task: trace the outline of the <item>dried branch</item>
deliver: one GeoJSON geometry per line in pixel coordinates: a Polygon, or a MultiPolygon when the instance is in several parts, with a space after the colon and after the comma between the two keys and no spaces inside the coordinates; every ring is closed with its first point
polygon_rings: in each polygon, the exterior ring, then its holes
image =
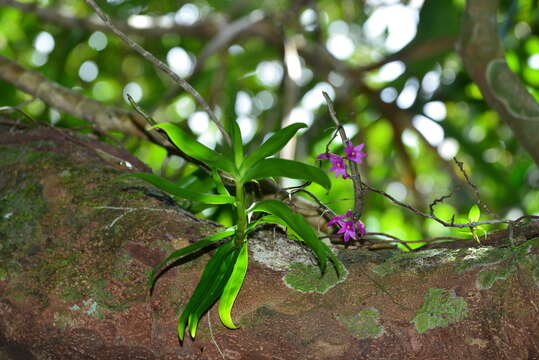
{"type": "Polygon", "coordinates": [[[453,36],[449,36],[447,37],[443,37],[412,44],[395,53],[388,55],[379,61],[366,65],[360,66],[350,70],[350,75],[359,77],[360,76],[367,72],[375,70],[393,61],[401,61],[406,64],[415,61],[426,59],[437,55],[446,51],[452,50],[456,42],[457,38],[453,36]]]}
{"type": "Polygon", "coordinates": [[[196,101],[200,104],[211,120],[215,123],[228,145],[232,145],[232,142],[224,127],[211,108],[198,92],[185,80],[173,71],[164,63],[128,37],[124,32],[115,27],[108,15],[103,12],[95,2],[94,0],[85,0],[96,12],[103,21],[111,30],[115,34],[130,47],[151,63],[157,68],[165,73],[182,88],[194,97],[196,101]]]}

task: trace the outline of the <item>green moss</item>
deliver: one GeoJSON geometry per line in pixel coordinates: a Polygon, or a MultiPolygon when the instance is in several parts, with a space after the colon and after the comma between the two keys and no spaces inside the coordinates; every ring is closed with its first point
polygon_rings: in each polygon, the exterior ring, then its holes
{"type": "Polygon", "coordinates": [[[69,302],[77,302],[81,300],[82,300],[83,296],[78,290],[70,287],[66,287],[61,293],[61,298],[69,302]]]}
{"type": "Polygon", "coordinates": [[[345,325],[355,338],[361,339],[372,338],[377,338],[383,335],[384,329],[379,320],[379,312],[374,306],[361,311],[357,314],[352,316],[337,316],[336,319],[345,325]]]}
{"type": "Polygon", "coordinates": [[[26,164],[31,163],[54,156],[54,154],[49,152],[38,152],[32,151],[32,148],[27,146],[17,146],[15,147],[0,147],[0,167],[24,163],[26,164]]]}
{"type": "Polygon", "coordinates": [[[532,274],[533,278],[536,283],[536,284],[539,288],[539,255],[535,255],[530,259],[532,274]]]}
{"type": "Polygon", "coordinates": [[[46,212],[47,207],[42,195],[42,186],[36,183],[31,182],[9,192],[0,198],[0,237],[4,237],[0,251],[0,258],[10,257],[13,252],[19,249],[26,249],[33,253],[33,247],[40,242],[39,229],[38,222],[46,212]]]}
{"type": "Polygon", "coordinates": [[[114,297],[110,292],[106,290],[106,286],[108,282],[106,279],[101,279],[94,282],[91,288],[90,292],[93,296],[95,298],[95,302],[104,308],[113,311],[124,311],[128,309],[128,305],[121,300],[114,297]]]}
{"type": "Polygon", "coordinates": [[[309,265],[301,263],[295,263],[290,266],[291,270],[283,278],[283,280],[288,287],[301,292],[315,292],[323,294],[336,285],[344,281],[348,275],[348,271],[343,267],[344,272],[339,279],[333,266],[328,266],[326,273],[322,277],[319,266],[309,265]]]}
{"type": "Polygon", "coordinates": [[[75,316],[68,310],[62,310],[64,311],[55,312],[53,316],[53,322],[54,326],[55,326],[62,329],[69,328],[73,328],[78,326],[78,322],[75,316]]]}
{"type": "Polygon", "coordinates": [[[114,265],[114,268],[112,272],[112,277],[116,279],[120,279],[123,278],[128,268],[128,266],[132,259],[132,256],[128,253],[127,252],[118,257],[114,265]]]}
{"type": "Polygon", "coordinates": [[[414,271],[424,271],[444,263],[452,261],[456,258],[458,251],[450,250],[433,249],[429,250],[416,252],[404,252],[398,253],[385,261],[385,262],[373,268],[372,271],[381,276],[385,276],[396,272],[402,269],[414,271]]]}
{"type": "Polygon", "coordinates": [[[464,318],[468,315],[468,308],[466,302],[463,298],[456,296],[453,291],[436,288],[429,288],[425,296],[424,301],[421,307],[416,313],[416,315],[412,321],[415,325],[416,329],[419,333],[423,333],[431,329],[438,327],[445,327],[452,323],[457,322],[464,318]]]}
{"type": "Polygon", "coordinates": [[[0,280],[2,280],[6,278],[7,278],[8,272],[7,274],[7,270],[4,267],[0,266],[0,280]]]}

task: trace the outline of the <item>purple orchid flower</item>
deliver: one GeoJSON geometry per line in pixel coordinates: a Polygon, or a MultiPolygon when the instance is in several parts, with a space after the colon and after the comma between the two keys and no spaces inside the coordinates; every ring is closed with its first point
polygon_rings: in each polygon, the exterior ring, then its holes
{"type": "Polygon", "coordinates": [[[341,223],[344,223],[343,219],[352,217],[353,213],[351,210],[350,210],[345,213],[346,214],[338,215],[336,216],[331,219],[330,220],[327,224],[329,226],[337,223],[337,224],[341,225],[341,223]]]}
{"type": "Polygon", "coordinates": [[[357,222],[357,226],[359,233],[362,235],[360,236],[364,236],[366,232],[364,224],[360,220],[357,222]]]}
{"type": "Polygon", "coordinates": [[[352,219],[353,215],[353,211],[349,210],[344,214],[333,217],[327,224],[327,226],[337,224],[339,227],[337,234],[344,234],[344,242],[349,242],[350,238],[356,240],[356,229],[362,237],[366,233],[364,223],[359,220],[356,225],[352,219]],[[345,217],[351,220],[344,221],[345,217]]]}
{"type": "Polygon", "coordinates": [[[355,224],[353,220],[349,220],[345,222],[343,222],[339,225],[343,225],[341,227],[337,233],[339,234],[343,234],[344,236],[344,240],[345,242],[349,242],[350,238],[356,240],[356,237],[355,224]]]}
{"type": "Polygon", "coordinates": [[[324,153],[317,156],[317,159],[329,159],[332,165],[332,167],[328,170],[336,172],[335,173],[336,178],[338,178],[340,174],[341,176],[342,174],[343,179],[345,179],[349,177],[349,176],[346,171],[346,165],[343,158],[340,156],[336,154],[330,153],[324,153]]]}
{"type": "Polygon", "coordinates": [[[349,143],[345,146],[344,150],[346,154],[346,158],[351,161],[358,163],[362,163],[362,158],[367,156],[367,154],[362,152],[361,150],[363,149],[364,145],[363,143],[358,145],[354,147],[352,143],[348,142],[349,143]]]}
{"type": "Polygon", "coordinates": [[[329,158],[332,165],[332,167],[328,170],[335,172],[336,179],[337,177],[338,179],[339,175],[342,175],[343,179],[345,179],[349,177],[346,170],[346,165],[343,158],[339,156],[336,156],[336,157],[329,158]]]}

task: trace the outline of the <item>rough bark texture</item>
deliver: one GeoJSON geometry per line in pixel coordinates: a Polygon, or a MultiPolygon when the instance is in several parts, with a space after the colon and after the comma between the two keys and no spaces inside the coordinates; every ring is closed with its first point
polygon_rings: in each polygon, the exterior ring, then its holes
{"type": "MultiPolygon", "coordinates": [[[[153,295],[149,297],[145,283],[150,269],[169,252],[214,231],[216,225],[195,218],[175,206],[165,195],[148,185],[133,179],[120,177],[126,171],[121,164],[73,141],[66,141],[45,129],[9,132],[0,128],[0,359],[221,359],[217,344],[227,359],[535,359],[539,356],[539,325],[536,320],[539,310],[539,239],[528,240],[514,239],[518,246],[450,250],[436,249],[414,253],[371,253],[343,250],[338,254],[350,272],[344,282],[336,283],[332,272],[322,278],[302,248],[278,235],[262,232],[252,241],[251,261],[246,280],[233,311],[233,317],[242,327],[238,330],[227,330],[220,324],[215,310],[211,310],[211,334],[207,314],[201,321],[196,340],[187,339],[182,346],[176,338],[176,321],[211,253],[206,253],[165,273],[159,280],[153,295]],[[288,260],[296,263],[290,267],[284,266],[288,260]]],[[[124,158],[117,154],[111,159],[124,158]]]]}

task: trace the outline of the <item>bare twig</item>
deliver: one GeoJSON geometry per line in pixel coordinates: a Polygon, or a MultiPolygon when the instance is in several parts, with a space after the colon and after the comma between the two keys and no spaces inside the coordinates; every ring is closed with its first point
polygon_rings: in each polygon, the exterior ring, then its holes
{"type": "Polygon", "coordinates": [[[454,191],[451,191],[448,195],[444,195],[439,198],[436,199],[429,205],[430,215],[434,216],[434,206],[439,203],[441,203],[445,200],[451,197],[454,193],[454,191]]]}
{"type": "Polygon", "coordinates": [[[379,194],[384,196],[397,205],[407,209],[412,212],[419,216],[426,218],[431,219],[437,222],[446,227],[459,228],[473,228],[482,225],[489,225],[506,224],[517,223],[523,220],[528,219],[532,219],[539,218],[539,216],[529,215],[525,215],[515,220],[488,220],[465,223],[459,224],[455,224],[453,220],[450,222],[445,221],[439,218],[433,214],[428,214],[421,211],[408,204],[402,202],[396,199],[387,193],[381,190],[376,189],[365,183],[363,183],[363,187],[368,190],[379,194]]]}
{"type": "Polygon", "coordinates": [[[499,217],[489,209],[489,207],[481,200],[480,193],[478,188],[471,180],[464,168],[464,163],[457,160],[456,156],[453,160],[463,175],[464,176],[467,183],[472,189],[474,193],[476,198],[477,204],[485,210],[492,216],[498,219],[499,217]]]}
{"type": "Polygon", "coordinates": [[[137,52],[156,67],[165,73],[182,88],[194,97],[196,101],[200,104],[209,117],[216,125],[221,133],[227,144],[231,146],[232,142],[228,134],[225,130],[222,124],[208,104],[196,90],[185,80],[177,74],[164,63],[131,39],[127,35],[117,28],[114,25],[108,15],[103,12],[94,0],[85,0],[96,12],[102,20],[111,30],[115,34],[131,48],[137,52]]]}

